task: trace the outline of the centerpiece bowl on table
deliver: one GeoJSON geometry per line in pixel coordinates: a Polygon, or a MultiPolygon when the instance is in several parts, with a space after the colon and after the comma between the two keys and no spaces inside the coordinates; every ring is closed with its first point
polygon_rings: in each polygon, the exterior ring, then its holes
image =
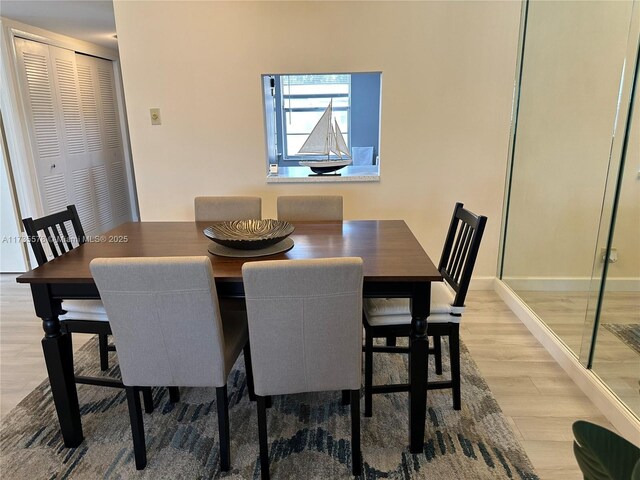
{"type": "Polygon", "coordinates": [[[214,242],[227,247],[242,250],[254,250],[263,249],[276,244],[289,236],[295,229],[293,225],[288,222],[271,219],[265,219],[263,220],[245,220],[227,221],[216,223],[203,230],[204,235],[214,242]]]}

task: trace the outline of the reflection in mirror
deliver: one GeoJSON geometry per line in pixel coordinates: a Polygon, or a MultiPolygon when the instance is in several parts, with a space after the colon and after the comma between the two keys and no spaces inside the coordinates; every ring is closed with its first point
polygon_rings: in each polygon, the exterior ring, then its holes
{"type": "MultiPolygon", "coordinates": [[[[602,275],[602,266],[593,262],[605,262],[599,256],[599,230],[608,171],[617,176],[620,155],[612,155],[612,136],[625,136],[627,110],[619,107],[620,84],[630,41],[637,46],[638,38],[629,40],[629,28],[632,17],[633,1],[615,2],[529,2],[525,41],[523,49],[518,116],[513,149],[508,210],[505,232],[501,278],[578,357],[582,348],[591,349],[592,333],[586,333],[588,341],[583,344],[592,275],[602,275]]],[[[608,282],[603,308],[604,318],[617,317],[637,320],[640,258],[639,238],[627,235],[632,230],[638,231],[639,208],[638,148],[634,159],[627,162],[635,165],[636,173],[629,173],[620,200],[619,225],[614,243],[618,259],[610,271],[609,280],[622,279],[608,282]],[[624,301],[613,300],[612,292],[622,285],[631,285],[635,292],[625,292],[624,301]]],[[[596,348],[594,368],[598,374],[598,364],[609,388],[624,384],[635,390],[636,413],[638,393],[638,367],[634,374],[605,372],[603,361],[616,362],[616,350],[623,351],[623,347],[608,348],[606,342],[596,348]]]]}
{"type": "Polygon", "coordinates": [[[640,257],[640,114],[636,104],[630,130],[629,145],[620,185],[619,200],[606,281],[603,294],[596,339],[593,348],[592,369],[631,410],[640,416],[640,257]]]}

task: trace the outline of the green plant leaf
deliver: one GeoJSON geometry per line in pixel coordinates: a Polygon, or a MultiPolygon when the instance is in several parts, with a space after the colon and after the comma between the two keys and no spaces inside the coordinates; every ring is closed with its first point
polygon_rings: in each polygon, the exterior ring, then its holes
{"type": "Polygon", "coordinates": [[[636,463],[631,476],[631,480],[640,480],[640,461],[639,459],[636,463]]]}
{"type": "Polygon", "coordinates": [[[640,449],[615,433],[605,428],[586,421],[578,421],[573,424],[573,431],[575,439],[574,446],[574,452],[578,464],[586,480],[640,480],[640,449]]]}

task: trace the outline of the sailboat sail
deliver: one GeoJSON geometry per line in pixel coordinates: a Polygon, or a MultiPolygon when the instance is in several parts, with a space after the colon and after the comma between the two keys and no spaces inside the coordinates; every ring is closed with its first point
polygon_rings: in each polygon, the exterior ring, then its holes
{"type": "Polygon", "coordinates": [[[335,133],[335,132],[332,125],[330,125],[329,136],[329,152],[334,154],[341,158],[342,158],[335,133]]]}
{"type": "MultiPolygon", "coordinates": [[[[334,119],[335,127],[335,136],[337,149],[348,158],[351,158],[349,151],[341,131],[338,124],[337,120],[334,119]]],[[[343,155],[337,154],[341,157],[343,155]]]]}
{"type": "Polygon", "coordinates": [[[309,160],[301,161],[300,165],[309,167],[315,172],[321,174],[337,170],[352,163],[348,148],[337,122],[333,117],[332,112],[332,99],[318,122],[314,127],[298,153],[303,154],[328,155],[326,160],[309,160]],[[339,158],[339,160],[329,159],[331,152],[339,158]]]}
{"type": "Polygon", "coordinates": [[[328,106],[318,122],[313,129],[300,149],[298,153],[315,154],[328,154],[330,145],[329,143],[331,137],[328,133],[331,128],[332,112],[332,101],[328,106]]]}

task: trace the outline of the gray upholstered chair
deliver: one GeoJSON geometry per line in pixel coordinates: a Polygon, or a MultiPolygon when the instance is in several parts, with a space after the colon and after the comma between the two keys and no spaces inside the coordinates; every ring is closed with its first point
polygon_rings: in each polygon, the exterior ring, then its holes
{"type": "MultiPolygon", "coordinates": [[[[221,318],[210,258],[198,257],[115,258],[92,260],[90,267],[111,323],[129,408],[137,470],[146,467],[146,450],[139,394],[140,387],[164,386],[173,387],[215,387],[220,439],[220,470],[230,469],[230,453],[227,387],[227,377],[240,353],[244,347],[249,395],[253,397],[246,316],[241,311],[229,311],[221,318]]],[[[171,401],[179,400],[175,394],[171,401]]]]}
{"type": "Polygon", "coordinates": [[[277,215],[279,220],[292,221],[339,221],[343,220],[343,197],[338,195],[305,195],[301,196],[281,196],[277,198],[277,215]]]}
{"type": "Polygon", "coordinates": [[[194,202],[195,216],[195,221],[208,221],[215,222],[219,221],[242,220],[261,219],[261,198],[253,196],[200,196],[195,198],[194,202]]]}
{"type": "Polygon", "coordinates": [[[258,410],[258,419],[261,473],[263,479],[269,478],[269,461],[266,422],[266,403],[269,396],[305,392],[342,390],[344,403],[346,390],[350,392],[352,439],[352,473],[359,476],[361,469],[359,399],[361,378],[362,318],[362,287],[363,283],[362,262],[361,258],[326,258],[328,259],[268,261],[245,263],[242,270],[247,306],[251,352],[258,410]]]}
{"type": "MultiPolygon", "coordinates": [[[[261,197],[253,196],[199,196],[194,199],[195,221],[219,222],[224,221],[261,219],[261,197]]],[[[221,300],[220,308],[224,311],[233,310],[245,310],[244,300],[241,298],[225,298],[221,300]]]]}

